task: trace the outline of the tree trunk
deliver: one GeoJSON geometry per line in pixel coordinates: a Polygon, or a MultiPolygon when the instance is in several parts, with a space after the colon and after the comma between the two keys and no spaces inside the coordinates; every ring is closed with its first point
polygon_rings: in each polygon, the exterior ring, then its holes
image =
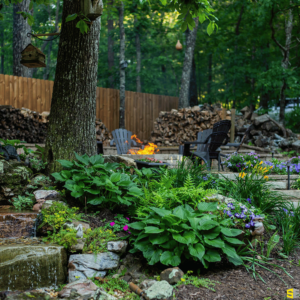
{"type": "Polygon", "coordinates": [[[4,28],[2,23],[0,26],[0,45],[1,49],[0,64],[0,74],[4,74],[4,28]]]}
{"type": "Polygon", "coordinates": [[[108,3],[108,17],[107,21],[108,37],[108,60],[109,80],[109,88],[115,88],[114,79],[114,39],[113,35],[114,27],[113,15],[112,11],[113,5],[113,0],[109,0],[108,3]]]}
{"type": "Polygon", "coordinates": [[[135,33],[136,51],[136,56],[137,60],[136,71],[137,75],[136,78],[136,91],[139,93],[143,92],[142,91],[141,86],[141,79],[140,75],[141,67],[141,50],[140,39],[138,21],[136,16],[135,14],[134,21],[135,25],[135,29],[136,33],[135,33]]]}
{"type": "Polygon", "coordinates": [[[28,77],[32,77],[32,69],[26,67],[20,64],[21,58],[21,53],[27,45],[31,43],[31,38],[26,35],[31,32],[31,26],[28,25],[27,20],[24,19],[21,14],[17,14],[17,12],[22,11],[29,12],[29,8],[30,0],[23,0],[23,2],[17,4],[13,4],[13,75],[16,76],[28,77]]]}
{"type": "MultiPolygon", "coordinates": [[[[291,41],[292,37],[293,21],[293,14],[292,9],[289,9],[288,16],[288,20],[286,21],[285,32],[286,35],[285,48],[286,51],[283,51],[283,59],[281,63],[282,68],[287,69],[288,69],[289,65],[289,58],[291,41]]],[[[285,123],[285,104],[286,100],[285,91],[287,87],[286,80],[284,77],[280,92],[280,111],[279,118],[280,122],[285,123]]]]}
{"type": "Polygon", "coordinates": [[[125,128],[125,69],[126,69],[124,65],[125,63],[125,38],[124,17],[124,4],[122,0],[118,9],[119,13],[119,18],[120,38],[120,106],[119,119],[120,117],[119,124],[119,128],[125,128]]]}
{"type": "Polygon", "coordinates": [[[48,127],[45,152],[45,159],[48,163],[48,173],[62,169],[56,159],[67,159],[69,160],[74,158],[74,151],[80,155],[86,154],[91,155],[96,154],[96,137],[95,128],[96,106],[96,89],[97,83],[98,55],[100,32],[100,18],[96,19],[92,24],[87,34],[81,34],[78,28],[76,28],[76,20],[68,23],[65,22],[67,15],[76,13],[81,10],[80,1],[63,1],[62,29],[59,44],[56,72],[51,105],[51,110],[48,127]]]}
{"type": "Polygon", "coordinates": [[[185,56],[183,67],[181,82],[181,87],[179,95],[179,108],[189,107],[189,91],[192,68],[192,63],[194,52],[195,45],[196,41],[198,22],[199,24],[199,20],[198,18],[194,18],[195,24],[195,26],[188,36],[186,45],[185,56]]]}
{"type": "Polygon", "coordinates": [[[195,59],[193,56],[192,65],[192,69],[190,83],[189,96],[189,100],[190,104],[188,104],[192,107],[198,105],[198,95],[197,86],[196,69],[195,59]]]}

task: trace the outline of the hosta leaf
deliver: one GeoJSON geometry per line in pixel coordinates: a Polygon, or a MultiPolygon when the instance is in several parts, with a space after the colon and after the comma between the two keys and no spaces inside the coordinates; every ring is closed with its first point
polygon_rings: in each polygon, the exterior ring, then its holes
{"type": "Polygon", "coordinates": [[[84,189],[85,191],[91,194],[96,195],[100,193],[100,190],[96,189],[84,189]]]}
{"type": "Polygon", "coordinates": [[[220,222],[220,225],[229,226],[230,226],[234,225],[233,221],[229,218],[227,219],[225,219],[220,222]]]}
{"type": "Polygon", "coordinates": [[[222,250],[227,256],[230,262],[231,262],[235,265],[239,265],[243,264],[243,262],[241,258],[240,258],[236,252],[235,248],[225,243],[224,248],[223,246],[222,250]]]}
{"type": "Polygon", "coordinates": [[[142,232],[136,237],[138,238],[135,238],[135,240],[136,242],[149,236],[149,235],[142,232]]]}
{"type": "Polygon", "coordinates": [[[53,173],[51,174],[55,179],[55,180],[64,182],[65,181],[66,181],[65,177],[64,177],[59,173],[55,172],[57,173],[53,173]]]}
{"type": "Polygon", "coordinates": [[[218,248],[223,248],[225,245],[224,241],[219,238],[211,240],[208,239],[204,237],[204,239],[205,243],[211,246],[218,248]]]}
{"type": "Polygon", "coordinates": [[[133,183],[129,180],[125,180],[117,182],[117,184],[118,186],[127,187],[131,186],[133,183]]]}
{"type": "Polygon", "coordinates": [[[110,178],[111,182],[115,183],[116,182],[120,181],[121,177],[121,174],[119,173],[115,173],[111,174],[110,178]]]}
{"type": "Polygon", "coordinates": [[[129,227],[135,229],[139,230],[143,230],[146,226],[143,222],[136,222],[128,224],[129,227]]]}
{"type": "Polygon", "coordinates": [[[199,203],[197,207],[199,211],[206,211],[204,212],[209,211],[216,211],[217,209],[217,207],[218,203],[216,202],[203,202],[199,203]]]}
{"type": "Polygon", "coordinates": [[[239,240],[240,239],[232,238],[224,236],[224,240],[232,244],[237,245],[241,245],[245,243],[239,240]]]}
{"type": "Polygon", "coordinates": [[[188,218],[189,221],[191,226],[194,230],[197,230],[197,226],[198,227],[200,223],[198,222],[200,222],[200,218],[188,218]]]}
{"type": "Polygon", "coordinates": [[[93,165],[99,164],[103,164],[104,162],[104,158],[100,155],[93,155],[95,156],[91,156],[89,159],[89,162],[93,165]]]}
{"type": "Polygon", "coordinates": [[[242,230],[229,228],[222,227],[221,230],[222,233],[227,236],[232,237],[237,236],[243,232],[242,230]]]}
{"type": "Polygon", "coordinates": [[[200,223],[201,225],[196,228],[199,230],[209,230],[219,225],[220,224],[216,221],[212,220],[205,220],[200,223]]]}
{"type": "Polygon", "coordinates": [[[189,251],[192,256],[197,257],[200,261],[203,256],[205,252],[205,247],[200,243],[192,245],[189,246],[189,251]]]}
{"type": "Polygon", "coordinates": [[[176,219],[176,216],[171,215],[167,215],[162,218],[162,222],[165,222],[163,223],[168,224],[172,226],[179,224],[179,220],[180,221],[177,217],[176,219]]]}
{"type": "Polygon", "coordinates": [[[158,249],[156,250],[151,253],[152,255],[150,261],[148,261],[149,265],[153,265],[160,261],[160,258],[163,251],[162,249],[158,249]]]}
{"type": "Polygon", "coordinates": [[[64,180],[70,179],[72,177],[72,173],[71,172],[67,170],[63,170],[62,172],[61,170],[61,175],[66,179],[64,180]]]}
{"type": "Polygon", "coordinates": [[[179,243],[188,244],[187,240],[182,235],[178,233],[173,233],[172,235],[174,240],[178,241],[179,243]]]}
{"type": "Polygon", "coordinates": [[[100,205],[105,199],[105,197],[103,196],[99,197],[98,197],[88,201],[87,203],[91,204],[92,205],[100,205]]]}
{"type": "Polygon", "coordinates": [[[149,241],[150,240],[152,244],[156,245],[156,244],[160,245],[163,244],[168,241],[170,237],[169,234],[158,234],[156,235],[152,235],[149,237],[149,241]]]}
{"type": "Polygon", "coordinates": [[[217,227],[216,227],[210,230],[203,232],[203,236],[209,239],[213,239],[218,238],[216,237],[220,234],[221,230],[221,227],[219,226],[217,227]]]}
{"type": "Polygon", "coordinates": [[[143,252],[148,250],[149,247],[152,247],[151,243],[149,242],[151,241],[145,240],[139,240],[141,241],[137,241],[134,243],[134,247],[143,252]]]}
{"type": "Polygon", "coordinates": [[[203,258],[207,261],[210,262],[216,262],[221,261],[221,257],[218,251],[217,250],[209,249],[205,254],[203,258]]]}
{"type": "Polygon", "coordinates": [[[147,219],[143,220],[144,223],[149,224],[156,224],[156,225],[160,224],[160,220],[159,219],[151,218],[152,219],[147,219]]]}
{"type": "Polygon", "coordinates": [[[177,242],[174,240],[173,239],[169,240],[169,241],[165,243],[160,245],[160,247],[164,248],[165,249],[169,249],[173,250],[177,245],[177,242]]]}
{"type": "Polygon", "coordinates": [[[192,230],[192,227],[191,227],[186,224],[181,224],[180,226],[183,228],[188,230],[192,230]]]}
{"type": "Polygon", "coordinates": [[[74,164],[72,162],[65,160],[57,160],[62,166],[68,168],[72,168],[74,164]]]}
{"type": "Polygon", "coordinates": [[[184,232],[183,236],[186,240],[187,244],[193,244],[196,238],[195,233],[192,231],[187,231],[185,232],[184,232]]]}
{"type": "Polygon", "coordinates": [[[185,210],[183,206],[178,206],[180,207],[176,207],[173,211],[173,215],[177,216],[178,217],[183,220],[183,219],[187,219],[187,215],[190,213],[186,210],[185,210]]]}
{"type": "Polygon", "coordinates": [[[140,189],[136,187],[132,187],[128,190],[128,194],[133,196],[138,197],[143,195],[143,191],[140,189]]]}
{"type": "Polygon", "coordinates": [[[89,158],[87,154],[85,154],[82,156],[79,155],[75,152],[74,151],[76,159],[84,165],[87,166],[89,163],[89,158]]]}
{"type": "Polygon", "coordinates": [[[82,190],[80,191],[73,191],[71,194],[72,197],[77,198],[81,197],[84,193],[84,191],[82,190]]]}
{"type": "Polygon", "coordinates": [[[164,231],[164,229],[161,229],[157,227],[153,226],[148,226],[144,228],[146,234],[147,233],[153,234],[156,233],[160,233],[164,231]]]}
{"type": "Polygon", "coordinates": [[[165,265],[177,266],[179,265],[181,261],[179,257],[174,255],[174,253],[169,251],[164,251],[160,257],[160,262],[165,265]]]}
{"type": "Polygon", "coordinates": [[[163,217],[167,215],[170,215],[171,213],[171,211],[159,208],[154,207],[150,207],[150,209],[157,213],[159,216],[163,217]]]}

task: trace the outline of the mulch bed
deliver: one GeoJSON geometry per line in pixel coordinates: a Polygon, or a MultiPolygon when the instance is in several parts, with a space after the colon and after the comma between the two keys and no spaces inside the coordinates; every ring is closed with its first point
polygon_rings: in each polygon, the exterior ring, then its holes
{"type": "Polygon", "coordinates": [[[276,268],[271,269],[277,273],[286,283],[282,282],[276,275],[262,268],[258,268],[256,269],[266,283],[257,278],[257,281],[248,273],[244,267],[225,269],[220,266],[219,270],[215,269],[206,273],[203,277],[212,280],[220,282],[215,284],[215,292],[205,288],[200,288],[190,285],[180,285],[176,291],[176,300],[216,300],[220,299],[225,300],[280,300],[287,299],[287,289],[295,288],[296,289],[300,289],[300,266],[298,266],[300,257],[300,248],[288,260],[280,261],[274,259],[272,262],[285,268],[288,273],[293,277],[293,279],[286,275],[283,270],[276,268]]]}

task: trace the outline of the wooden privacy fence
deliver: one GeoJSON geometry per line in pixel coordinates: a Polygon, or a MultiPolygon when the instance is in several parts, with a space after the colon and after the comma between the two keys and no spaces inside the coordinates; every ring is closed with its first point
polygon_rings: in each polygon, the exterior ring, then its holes
{"type": "MultiPolygon", "coordinates": [[[[20,108],[24,107],[39,112],[50,111],[53,87],[54,82],[44,80],[6,75],[0,74],[0,105],[11,105],[16,108],[20,108]]],[[[150,134],[154,127],[154,121],[159,115],[159,111],[167,111],[178,108],[178,97],[156,95],[126,91],[125,110],[125,127],[138,136],[141,140],[150,139],[150,134]]],[[[119,127],[119,90],[103,88],[98,87],[96,94],[96,117],[102,120],[106,127],[111,131],[119,127]]]]}

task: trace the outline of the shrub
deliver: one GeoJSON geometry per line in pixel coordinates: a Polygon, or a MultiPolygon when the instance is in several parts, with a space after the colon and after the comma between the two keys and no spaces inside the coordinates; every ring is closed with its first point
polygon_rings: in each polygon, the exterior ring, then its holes
{"type": "Polygon", "coordinates": [[[243,230],[232,229],[233,223],[231,219],[222,220],[216,215],[219,214],[217,202],[203,203],[198,204],[198,210],[194,211],[189,205],[177,206],[173,211],[154,207],[151,207],[151,211],[146,217],[140,218],[139,222],[128,224],[133,229],[131,233],[137,236],[131,239],[134,247],[130,252],[142,251],[149,264],[152,265],[160,261],[164,265],[176,266],[180,264],[182,257],[189,258],[200,261],[207,269],[210,262],[214,262],[221,261],[221,254],[225,254],[229,260],[236,265],[242,264],[242,259],[236,254],[235,245],[244,244],[235,237],[241,234],[243,230]]]}
{"type": "Polygon", "coordinates": [[[251,169],[257,164],[261,161],[259,159],[260,155],[257,154],[252,152],[248,154],[241,154],[235,153],[231,155],[228,156],[224,162],[222,162],[228,169],[234,172],[240,172],[245,169],[248,171],[247,169],[251,169]]]}
{"type": "Polygon", "coordinates": [[[9,200],[17,210],[28,209],[32,209],[33,203],[34,205],[33,195],[29,195],[31,194],[25,196],[17,195],[19,196],[12,199],[14,201],[9,200]]]}
{"type": "Polygon", "coordinates": [[[130,206],[134,202],[135,198],[142,195],[142,192],[128,174],[124,173],[117,169],[121,167],[121,165],[117,163],[104,163],[104,159],[101,155],[97,155],[89,157],[86,155],[80,156],[75,152],[76,160],[71,161],[63,160],[58,160],[58,162],[66,169],[58,173],[53,173],[52,176],[58,181],[65,183],[64,187],[71,192],[71,196],[81,199],[83,203],[85,198],[90,205],[98,205],[105,203],[110,206],[114,206],[122,204],[130,206]]]}
{"type": "Polygon", "coordinates": [[[48,232],[48,236],[42,239],[45,242],[55,243],[61,245],[67,249],[69,249],[70,250],[72,246],[77,244],[77,240],[76,235],[77,232],[76,229],[70,228],[65,229],[61,228],[59,228],[61,229],[57,232],[52,233],[48,232]]]}

